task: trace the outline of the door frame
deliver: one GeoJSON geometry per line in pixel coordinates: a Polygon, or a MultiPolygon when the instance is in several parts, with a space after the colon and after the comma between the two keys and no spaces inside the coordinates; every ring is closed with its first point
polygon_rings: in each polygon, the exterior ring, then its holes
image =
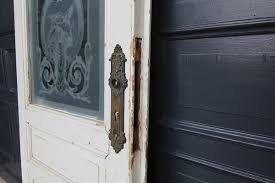
{"type": "Polygon", "coordinates": [[[141,62],[140,83],[140,87],[139,106],[139,110],[137,115],[138,139],[139,140],[138,145],[139,143],[138,149],[135,150],[132,155],[132,161],[133,183],[147,183],[148,165],[148,159],[147,152],[148,154],[149,128],[149,111],[150,77],[150,73],[151,35],[152,4],[152,0],[136,0],[135,23],[135,38],[141,38],[141,62]]]}
{"type": "MultiPolygon", "coordinates": [[[[133,38],[131,52],[131,56],[134,57],[135,47],[135,38],[137,37],[142,39],[141,56],[141,77],[140,90],[142,91],[140,96],[140,109],[138,114],[138,125],[139,131],[138,138],[140,146],[137,150],[133,151],[133,136],[135,132],[133,126],[133,119],[129,119],[129,123],[132,125],[129,129],[129,134],[130,150],[128,155],[129,159],[128,167],[130,167],[129,182],[136,183],[143,183],[147,182],[147,154],[148,138],[149,100],[150,56],[151,17],[151,0],[143,0],[137,1],[133,0],[132,4],[134,5],[133,16],[134,17],[133,24],[134,30],[132,30],[133,38]]],[[[24,111],[28,108],[32,108],[32,110],[40,109],[40,107],[29,105],[30,94],[30,90],[28,81],[30,80],[29,62],[25,63],[29,58],[28,53],[28,40],[27,22],[26,1],[14,0],[14,10],[15,14],[22,16],[24,21],[20,21],[15,17],[15,21],[16,47],[18,48],[16,52],[17,64],[17,72],[21,75],[27,71],[28,75],[25,74],[23,78],[18,77],[17,79],[19,92],[18,93],[19,115],[23,121],[28,121],[22,116],[25,116],[24,111]]],[[[30,160],[30,155],[28,151],[29,145],[27,141],[28,135],[28,130],[23,123],[20,123],[20,142],[22,162],[30,160]]],[[[22,167],[22,175],[27,175],[28,168],[23,162],[22,167]]],[[[106,47],[105,53],[109,55],[113,51],[106,47]]],[[[128,77],[132,80],[136,79],[132,73],[128,77]]],[[[22,180],[27,183],[27,177],[23,176],[22,180]]],[[[131,85],[131,92],[134,92],[135,87],[131,85]]],[[[105,126],[108,130],[110,125],[109,122],[105,126]]],[[[51,111],[51,109],[43,109],[44,112],[51,111]]],[[[132,106],[134,99],[129,99],[132,106]]],[[[132,70],[134,69],[134,63],[131,63],[132,70]]],[[[103,113],[109,113],[109,109],[103,113]]],[[[100,124],[94,123],[95,127],[100,124]]],[[[97,127],[100,131],[103,128],[97,127]]],[[[105,0],[109,3],[110,0],[105,0]]],[[[130,63],[133,60],[129,60],[130,63]]]]}

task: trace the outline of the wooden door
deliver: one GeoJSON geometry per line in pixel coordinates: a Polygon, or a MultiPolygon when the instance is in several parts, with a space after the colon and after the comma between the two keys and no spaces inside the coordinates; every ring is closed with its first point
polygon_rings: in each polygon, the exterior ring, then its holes
{"type": "Polygon", "coordinates": [[[153,32],[151,76],[151,128],[150,151],[150,182],[163,183],[196,183],[200,182],[221,183],[275,182],[275,148],[274,144],[275,136],[275,40],[274,28],[275,16],[275,2],[271,0],[185,0],[153,1],[153,32]]]}
{"type": "MultiPolygon", "coordinates": [[[[84,183],[107,183],[138,182],[134,177],[135,172],[132,166],[134,159],[132,147],[133,141],[134,79],[134,72],[133,41],[136,33],[135,18],[136,3],[131,0],[107,1],[99,0],[21,0],[15,2],[15,22],[17,57],[17,70],[20,125],[21,149],[23,183],[63,183],[67,182],[84,183]],[[122,96],[121,108],[116,106],[111,100],[114,95],[122,96]],[[111,72],[119,75],[118,81],[113,78],[109,81],[111,72]],[[116,62],[121,61],[120,65],[111,65],[111,61],[116,62]],[[111,106],[121,110],[118,112],[111,110],[111,106]],[[116,92],[121,85],[125,90],[116,92]],[[116,122],[124,118],[124,124],[116,122]],[[114,126],[120,128],[113,131],[114,126]],[[110,85],[114,86],[112,91],[110,85]]],[[[138,162],[134,166],[140,166],[141,171],[146,167],[138,162]]]]}

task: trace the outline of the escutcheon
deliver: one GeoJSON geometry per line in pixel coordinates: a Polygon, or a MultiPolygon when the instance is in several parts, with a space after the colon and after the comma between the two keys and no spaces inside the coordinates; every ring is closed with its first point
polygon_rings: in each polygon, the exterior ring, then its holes
{"type": "Polygon", "coordinates": [[[109,81],[109,85],[111,88],[111,127],[109,137],[112,146],[116,153],[118,153],[123,149],[125,142],[126,144],[126,139],[124,129],[124,92],[128,85],[128,81],[126,77],[125,70],[125,63],[127,60],[120,45],[116,45],[116,46],[112,55],[110,59],[111,65],[111,71],[109,81]]]}

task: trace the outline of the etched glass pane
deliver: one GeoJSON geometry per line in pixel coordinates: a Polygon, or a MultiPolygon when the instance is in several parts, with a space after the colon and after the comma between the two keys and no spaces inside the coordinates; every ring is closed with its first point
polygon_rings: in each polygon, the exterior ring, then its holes
{"type": "Polygon", "coordinates": [[[104,7],[103,0],[29,0],[29,23],[30,51],[32,70],[32,103],[51,107],[72,112],[95,116],[101,118],[103,113],[103,94],[104,60],[103,56],[104,42],[104,7]]]}

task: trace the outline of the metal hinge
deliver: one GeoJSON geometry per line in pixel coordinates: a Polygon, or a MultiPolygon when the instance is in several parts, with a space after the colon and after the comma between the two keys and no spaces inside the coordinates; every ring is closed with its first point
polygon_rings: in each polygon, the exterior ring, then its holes
{"type": "Polygon", "coordinates": [[[135,43],[134,52],[134,56],[135,62],[141,62],[141,56],[142,48],[141,50],[142,42],[142,38],[135,38],[135,43]]]}
{"type": "Polygon", "coordinates": [[[142,39],[140,38],[136,38],[135,41],[134,60],[135,58],[135,93],[134,114],[134,120],[133,139],[133,152],[134,152],[140,149],[139,138],[139,127],[140,123],[139,120],[140,102],[140,96],[141,90],[140,92],[141,86],[140,88],[141,82],[141,67],[142,49],[142,39]]]}

